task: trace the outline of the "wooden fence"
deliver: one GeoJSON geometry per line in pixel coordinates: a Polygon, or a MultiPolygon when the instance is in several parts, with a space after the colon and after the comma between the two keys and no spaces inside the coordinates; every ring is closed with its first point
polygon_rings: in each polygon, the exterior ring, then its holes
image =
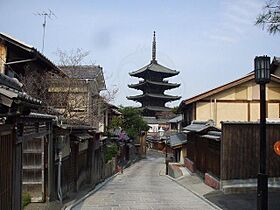
{"type": "MultiPolygon", "coordinates": [[[[100,140],[90,139],[88,142],[88,149],[81,151],[79,151],[79,143],[71,141],[71,152],[68,156],[64,157],[62,161],[61,176],[61,184],[62,194],[65,198],[69,193],[73,192],[77,192],[81,186],[86,185],[94,186],[106,178],[112,176],[116,171],[116,162],[115,158],[107,163],[105,165],[104,152],[102,147],[96,148],[94,142],[100,140]]],[[[56,160],[55,169],[56,176],[57,178],[58,166],[58,159],[56,160]]],[[[57,180],[55,180],[55,186],[57,186],[57,180]]]]}
{"type": "Polygon", "coordinates": [[[187,158],[194,164],[192,167],[202,173],[209,173],[217,177],[220,177],[220,141],[217,141],[203,137],[199,134],[191,133],[192,134],[188,134],[187,151],[187,158]]]}
{"type": "Polygon", "coordinates": [[[13,165],[11,164],[13,161],[13,148],[14,140],[12,134],[12,130],[7,128],[8,127],[0,127],[0,180],[0,209],[12,209],[12,199],[13,188],[12,190],[13,184],[13,165]]]}
{"type": "Polygon", "coordinates": [[[21,164],[22,163],[21,156],[21,152],[22,148],[21,141],[17,139],[12,126],[8,125],[1,125],[0,128],[0,209],[10,210],[11,209],[21,209],[21,171],[22,173],[21,164]]]}
{"type": "MultiPolygon", "coordinates": [[[[259,124],[255,123],[240,123],[222,122],[222,136],[221,169],[221,180],[242,179],[247,179],[256,178],[258,173],[259,163],[259,124]]],[[[276,141],[280,140],[280,124],[272,123],[268,123],[266,132],[267,142],[267,171],[269,177],[280,177],[280,156],[276,155],[273,149],[273,146],[276,141]]]]}

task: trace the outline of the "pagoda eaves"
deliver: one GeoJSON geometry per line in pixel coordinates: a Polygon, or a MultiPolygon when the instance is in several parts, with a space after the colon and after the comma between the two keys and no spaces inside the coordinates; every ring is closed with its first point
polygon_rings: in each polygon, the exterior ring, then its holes
{"type": "Polygon", "coordinates": [[[159,75],[163,78],[171,77],[179,74],[179,71],[173,70],[168,68],[161,65],[156,62],[151,62],[151,63],[143,67],[136,71],[129,73],[130,76],[141,78],[145,78],[146,75],[149,71],[159,75]]]}
{"type": "Polygon", "coordinates": [[[164,112],[169,111],[172,109],[167,107],[153,106],[145,106],[138,109],[142,110],[146,110],[153,111],[164,112]]]}
{"type": "Polygon", "coordinates": [[[168,83],[168,81],[164,81],[160,82],[148,80],[143,80],[145,81],[140,81],[139,83],[135,84],[129,84],[128,87],[141,90],[144,89],[148,88],[146,87],[156,88],[160,87],[160,88],[165,90],[170,89],[172,89],[180,86],[180,84],[174,83],[168,83]]]}
{"type": "Polygon", "coordinates": [[[132,96],[128,96],[127,99],[132,100],[141,101],[146,99],[144,98],[151,98],[160,99],[165,101],[169,101],[178,100],[182,97],[180,96],[175,96],[162,94],[146,93],[144,94],[132,96]]]}
{"type": "Polygon", "coordinates": [[[127,99],[139,102],[143,105],[139,108],[144,112],[141,113],[145,116],[149,116],[154,117],[163,112],[170,112],[170,108],[166,107],[165,103],[178,100],[182,97],[178,96],[175,96],[163,94],[166,90],[176,88],[180,86],[180,84],[173,83],[169,83],[164,78],[172,77],[179,74],[179,71],[173,70],[169,68],[163,66],[159,64],[156,59],[156,44],[155,31],[154,33],[152,47],[152,58],[151,62],[147,65],[137,70],[130,73],[129,74],[134,77],[143,78],[143,80],[136,84],[132,84],[128,85],[128,87],[140,90],[143,92],[142,94],[133,96],[128,96],[127,99]]]}

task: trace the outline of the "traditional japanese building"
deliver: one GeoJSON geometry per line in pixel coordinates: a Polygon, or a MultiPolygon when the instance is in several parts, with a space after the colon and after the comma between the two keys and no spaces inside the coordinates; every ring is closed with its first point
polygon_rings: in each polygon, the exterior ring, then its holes
{"type": "Polygon", "coordinates": [[[150,63],[136,71],[130,73],[130,76],[134,77],[143,78],[136,84],[131,84],[127,86],[142,91],[143,93],[139,95],[131,96],[127,97],[127,99],[136,101],[142,104],[141,108],[144,116],[155,116],[159,112],[167,112],[171,109],[164,105],[168,102],[174,101],[179,99],[182,97],[178,96],[168,95],[164,93],[167,89],[168,90],[179,87],[180,84],[173,83],[169,83],[165,78],[172,77],[179,74],[179,71],[173,70],[159,64],[156,59],[156,42],[155,31],[154,34],[152,48],[152,59],[150,63]]]}

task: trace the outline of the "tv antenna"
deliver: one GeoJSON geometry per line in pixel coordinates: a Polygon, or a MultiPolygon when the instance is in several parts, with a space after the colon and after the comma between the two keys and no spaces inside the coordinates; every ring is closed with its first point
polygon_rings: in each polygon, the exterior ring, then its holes
{"type": "Polygon", "coordinates": [[[43,54],[45,43],[45,38],[46,30],[47,18],[52,19],[52,17],[56,17],[57,19],[57,17],[54,12],[49,9],[48,10],[50,11],[46,12],[44,11],[36,13],[35,15],[42,16],[43,16],[43,31],[42,46],[42,50],[41,50],[43,54]]]}

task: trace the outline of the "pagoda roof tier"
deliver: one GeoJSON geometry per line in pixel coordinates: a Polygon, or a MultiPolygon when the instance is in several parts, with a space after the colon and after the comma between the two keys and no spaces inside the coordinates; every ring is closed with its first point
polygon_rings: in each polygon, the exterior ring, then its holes
{"type": "Polygon", "coordinates": [[[146,72],[150,71],[156,73],[156,74],[160,74],[162,78],[171,77],[176,75],[179,74],[179,71],[173,70],[163,66],[157,63],[157,61],[151,61],[151,63],[143,67],[136,71],[129,73],[130,75],[131,76],[143,78],[145,78],[146,74],[146,72]]]}
{"type": "Polygon", "coordinates": [[[128,85],[128,87],[138,89],[145,89],[147,87],[158,87],[160,86],[161,88],[167,90],[165,89],[170,89],[175,88],[180,86],[180,84],[172,83],[168,83],[167,81],[159,82],[148,80],[144,80],[146,81],[140,81],[140,82],[136,84],[132,84],[128,85]]]}
{"type": "Polygon", "coordinates": [[[134,96],[130,96],[126,98],[130,100],[141,101],[146,100],[146,98],[150,98],[157,99],[164,101],[171,101],[178,100],[182,97],[178,96],[174,96],[162,94],[154,94],[150,93],[147,93],[143,94],[134,96]]]}
{"type": "Polygon", "coordinates": [[[138,108],[141,110],[146,110],[155,111],[162,112],[169,111],[172,109],[167,107],[153,106],[146,106],[138,108]]]}

